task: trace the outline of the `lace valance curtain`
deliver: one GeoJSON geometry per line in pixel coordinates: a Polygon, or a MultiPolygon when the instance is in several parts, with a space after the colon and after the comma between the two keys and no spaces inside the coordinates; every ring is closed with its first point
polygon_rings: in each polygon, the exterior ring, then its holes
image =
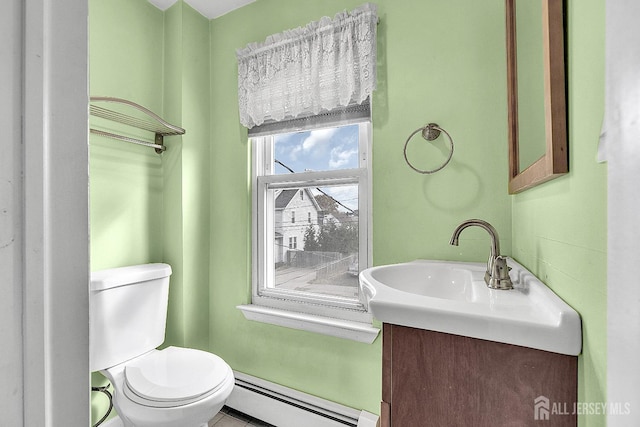
{"type": "Polygon", "coordinates": [[[252,43],[237,51],[238,67],[238,87],[240,122],[249,129],[270,121],[279,121],[314,115],[365,101],[376,87],[376,36],[377,12],[375,4],[367,3],[350,12],[339,13],[333,19],[326,17],[305,26],[270,36],[262,43],[252,43]]]}

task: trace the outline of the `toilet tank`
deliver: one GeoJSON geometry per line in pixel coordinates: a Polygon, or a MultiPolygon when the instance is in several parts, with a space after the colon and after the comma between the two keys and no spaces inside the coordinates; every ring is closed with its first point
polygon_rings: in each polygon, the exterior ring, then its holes
{"type": "Polygon", "coordinates": [[[90,371],[98,371],[111,367],[148,352],[163,343],[165,336],[169,283],[171,268],[168,264],[156,263],[101,270],[91,273],[90,288],[90,371]]]}

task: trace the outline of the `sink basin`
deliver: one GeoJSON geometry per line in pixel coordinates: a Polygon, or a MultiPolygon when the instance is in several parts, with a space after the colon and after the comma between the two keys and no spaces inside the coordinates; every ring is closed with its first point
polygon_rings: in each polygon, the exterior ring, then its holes
{"type": "Polygon", "coordinates": [[[514,285],[513,290],[494,290],[487,287],[484,281],[486,263],[474,263],[424,260],[369,268],[360,273],[360,286],[369,308],[374,317],[383,322],[522,346],[569,355],[579,355],[582,346],[580,317],[576,312],[530,272],[512,259],[508,259],[511,279],[514,285]]]}

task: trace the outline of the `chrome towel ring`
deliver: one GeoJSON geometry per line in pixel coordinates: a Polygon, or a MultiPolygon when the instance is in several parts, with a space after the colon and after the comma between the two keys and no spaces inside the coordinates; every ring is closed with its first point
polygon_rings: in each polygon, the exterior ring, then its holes
{"type": "Polygon", "coordinates": [[[431,174],[441,170],[449,163],[452,157],[454,149],[454,141],[449,133],[435,123],[430,123],[412,132],[407,139],[404,146],[404,158],[408,165],[414,170],[422,174],[431,174]],[[442,165],[432,170],[421,170],[412,165],[407,156],[407,149],[409,142],[417,132],[421,132],[424,139],[428,141],[432,141],[438,138],[442,132],[449,138],[450,149],[448,157],[442,165]]]}

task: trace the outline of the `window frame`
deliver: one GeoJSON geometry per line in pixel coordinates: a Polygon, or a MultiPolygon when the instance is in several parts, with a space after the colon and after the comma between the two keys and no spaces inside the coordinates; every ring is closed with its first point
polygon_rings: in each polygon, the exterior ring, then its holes
{"type": "MultiPolygon", "coordinates": [[[[372,266],[371,175],[371,150],[372,142],[371,121],[358,122],[359,146],[358,168],[323,171],[309,171],[296,173],[272,175],[274,166],[273,135],[251,137],[252,153],[252,186],[251,190],[252,200],[252,304],[265,307],[351,321],[371,323],[372,318],[363,295],[359,292],[358,300],[337,297],[312,295],[264,286],[265,278],[273,274],[274,264],[273,242],[267,239],[270,232],[267,212],[273,212],[275,198],[266,196],[269,189],[288,188],[305,188],[328,185],[343,184],[357,184],[359,188],[359,270],[372,266]]],[[[355,123],[343,123],[331,127],[339,127],[355,123]]],[[[321,127],[304,130],[322,129],[321,127]]]]}

